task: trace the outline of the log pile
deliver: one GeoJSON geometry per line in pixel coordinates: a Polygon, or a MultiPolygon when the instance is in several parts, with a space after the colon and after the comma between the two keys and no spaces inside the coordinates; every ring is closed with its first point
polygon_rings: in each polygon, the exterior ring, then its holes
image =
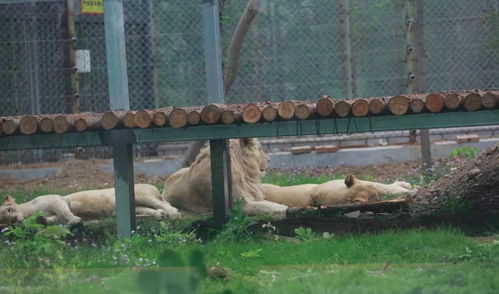
{"type": "Polygon", "coordinates": [[[269,102],[231,105],[211,104],[206,106],[177,108],[171,107],[149,110],[119,111],[108,111],[102,114],[96,113],[30,115],[0,118],[0,136],[19,134],[51,133],[82,132],[90,130],[109,130],[121,128],[141,128],[164,127],[181,128],[203,124],[250,124],[260,122],[271,122],[281,120],[301,120],[327,118],[361,117],[379,115],[398,115],[414,114],[426,112],[433,113],[456,111],[476,111],[484,109],[499,109],[499,91],[491,91],[473,90],[471,91],[453,91],[424,94],[404,95],[350,99],[339,99],[326,96],[321,96],[317,101],[285,101],[278,103],[269,102]]]}

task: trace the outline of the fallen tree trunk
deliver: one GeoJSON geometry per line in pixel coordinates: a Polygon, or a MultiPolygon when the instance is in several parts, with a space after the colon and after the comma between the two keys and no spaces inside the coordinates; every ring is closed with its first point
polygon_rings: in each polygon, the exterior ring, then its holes
{"type": "Polygon", "coordinates": [[[419,190],[413,197],[415,204],[415,211],[422,213],[447,212],[450,210],[461,210],[453,212],[485,214],[491,212],[499,212],[499,144],[482,152],[480,156],[467,161],[444,177],[419,190]]]}

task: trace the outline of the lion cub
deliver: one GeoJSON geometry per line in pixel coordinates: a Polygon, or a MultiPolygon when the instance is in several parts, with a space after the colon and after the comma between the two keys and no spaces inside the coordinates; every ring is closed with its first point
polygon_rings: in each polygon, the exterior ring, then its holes
{"type": "Polygon", "coordinates": [[[37,212],[42,212],[47,218],[47,223],[61,223],[68,224],[77,223],[81,221],[80,217],[74,215],[69,208],[69,200],[59,195],[42,195],[44,196],[39,196],[28,202],[20,204],[16,203],[15,199],[9,196],[5,197],[3,204],[0,207],[0,224],[13,224],[21,222],[26,218],[37,212]]]}

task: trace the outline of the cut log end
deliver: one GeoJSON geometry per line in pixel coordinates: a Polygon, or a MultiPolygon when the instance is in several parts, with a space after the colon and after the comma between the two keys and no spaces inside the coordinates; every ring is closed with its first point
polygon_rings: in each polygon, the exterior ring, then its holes
{"type": "Polygon", "coordinates": [[[481,97],[479,94],[475,93],[470,93],[472,94],[468,94],[464,99],[464,104],[463,102],[464,108],[468,111],[475,111],[480,110],[482,106],[481,97]]]}
{"type": "Polygon", "coordinates": [[[59,115],[55,117],[53,121],[54,125],[54,132],[61,134],[62,133],[66,133],[69,129],[70,124],[69,123],[64,115],[59,115]]]}
{"type": "Polygon", "coordinates": [[[345,117],[349,115],[351,108],[351,104],[348,102],[344,100],[339,100],[335,105],[335,110],[336,114],[340,117],[345,117]]]}
{"type": "Polygon", "coordinates": [[[372,98],[374,99],[370,99],[369,104],[369,112],[373,114],[378,114],[382,113],[386,109],[386,105],[381,99],[377,98],[372,98]]]}
{"type": "Polygon", "coordinates": [[[8,119],[3,121],[3,125],[2,126],[3,130],[6,135],[11,135],[15,133],[18,129],[18,122],[15,121],[17,120],[12,119],[8,119]]]}
{"type": "Polygon", "coordinates": [[[135,122],[135,116],[133,112],[127,112],[123,117],[123,125],[127,128],[134,128],[137,126],[135,122]]]}
{"type": "Polygon", "coordinates": [[[20,130],[22,134],[30,135],[35,133],[38,129],[38,121],[35,116],[29,115],[27,115],[22,117],[19,123],[20,126],[20,130]]]}
{"type": "Polygon", "coordinates": [[[47,117],[43,117],[40,122],[40,126],[39,126],[41,131],[45,133],[51,133],[54,131],[54,127],[52,118],[47,117]]]}
{"type": "Polygon", "coordinates": [[[264,120],[270,122],[275,120],[276,119],[278,115],[277,110],[275,107],[271,106],[267,106],[263,109],[262,114],[264,120]]]}
{"type": "Polygon", "coordinates": [[[488,109],[494,109],[499,103],[499,96],[493,93],[489,92],[487,92],[482,96],[481,101],[483,106],[488,109]]]}
{"type": "Polygon", "coordinates": [[[395,96],[390,99],[388,103],[388,108],[392,114],[397,115],[402,115],[406,114],[409,108],[409,100],[407,97],[403,96],[395,96]]]}
{"type": "Polygon", "coordinates": [[[310,118],[316,111],[316,105],[313,103],[304,103],[297,105],[295,111],[295,116],[299,119],[304,120],[310,118]]]}
{"type": "Polygon", "coordinates": [[[232,124],[234,123],[236,118],[233,112],[231,111],[225,110],[227,111],[223,111],[221,115],[221,119],[224,124],[232,124]]]}
{"type": "Polygon", "coordinates": [[[101,124],[103,128],[107,130],[114,129],[118,124],[118,118],[116,114],[111,111],[108,111],[104,113],[101,118],[101,124]]]}
{"type": "Polygon", "coordinates": [[[359,117],[366,116],[369,112],[369,103],[364,99],[358,99],[353,102],[351,110],[353,115],[359,117]]]}
{"type": "Polygon", "coordinates": [[[220,119],[222,114],[222,111],[220,107],[214,104],[209,104],[211,105],[205,106],[202,110],[201,115],[201,119],[204,123],[209,124],[213,124],[217,123],[220,119]]]}
{"type": "Polygon", "coordinates": [[[148,128],[151,126],[152,122],[152,118],[149,112],[144,110],[140,110],[142,111],[137,111],[134,116],[134,121],[136,125],[140,128],[148,128]]]}
{"type": "Polygon", "coordinates": [[[318,114],[325,117],[329,116],[333,113],[334,109],[334,103],[332,99],[328,97],[321,97],[317,102],[317,106],[316,104],[317,110],[318,114]]]}
{"type": "Polygon", "coordinates": [[[181,128],[186,126],[188,122],[187,119],[187,114],[185,110],[179,108],[175,108],[170,114],[169,119],[169,123],[171,127],[176,128],[181,128]]]}
{"type": "Polygon", "coordinates": [[[421,99],[414,99],[410,101],[409,107],[412,113],[419,113],[423,111],[425,107],[425,102],[421,99]]]}
{"type": "Polygon", "coordinates": [[[187,114],[188,123],[191,125],[197,125],[199,124],[201,120],[201,116],[199,112],[197,111],[192,111],[187,114]]]}
{"type": "Polygon", "coordinates": [[[454,93],[450,93],[445,96],[445,107],[450,110],[454,110],[459,108],[461,104],[462,98],[460,95],[454,93]]]}
{"type": "Polygon", "coordinates": [[[259,122],[262,116],[262,112],[259,107],[255,104],[250,104],[243,108],[242,117],[243,121],[247,123],[254,123],[259,122]]]}
{"type": "Polygon", "coordinates": [[[81,118],[80,118],[76,120],[74,125],[77,132],[81,132],[87,130],[89,126],[88,125],[85,119],[81,118]]]}
{"type": "Polygon", "coordinates": [[[285,102],[281,102],[278,107],[278,113],[279,117],[285,120],[289,120],[290,119],[294,116],[295,112],[295,106],[293,102],[289,101],[283,101],[285,102]]]}
{"type": "Polygon", "coordinates": [[[156,111],[153,116],[153,121],[155,126],[162,127],[166,125],[168,121],[168,117],[165,112],[160,111],[156,111]]]}
{"type": "Polygon", "coordinates": [[[426,109],[427,109],[431,112],[436,113],[440,112],[443,108],[445,103],[445,99],[441,94],[435,93],[431,93],[426,97],[425,104],[426,109]]]}

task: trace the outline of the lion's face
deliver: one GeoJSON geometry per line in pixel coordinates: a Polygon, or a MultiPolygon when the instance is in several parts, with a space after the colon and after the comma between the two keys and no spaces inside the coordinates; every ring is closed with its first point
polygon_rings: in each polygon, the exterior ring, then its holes
{"type": "Polygon", "coordinates": [[[255,160],[256,166],[258,168],[261,177],[263,176],[267,168],[268,168],[269,158],[263,149],[260,143],[257,139],[251,138],[240,139],[241,146],[246,159],[251,160],[255,160]]]}
{"type": "Polygon", "coordinates": [[[346,199],[350,202],[367,202],[378,201],[382,199],[382,193],[376,187],[376,186],[369,183],[364,183],[357,180],[353,175],[348,175],[345,180],[345,183],[348,188],[348,193],[347,191],[346,199]]]}
{"type": "Polygon", "coordinates": [[[24,220],[24,218],[22,212],[18,210],[18,204],[16,203],[14,199],[9,196],[7,196],[4,201],[4,202],[0,207],[0,224],[12,224],[20,222],[24,220]]]}

